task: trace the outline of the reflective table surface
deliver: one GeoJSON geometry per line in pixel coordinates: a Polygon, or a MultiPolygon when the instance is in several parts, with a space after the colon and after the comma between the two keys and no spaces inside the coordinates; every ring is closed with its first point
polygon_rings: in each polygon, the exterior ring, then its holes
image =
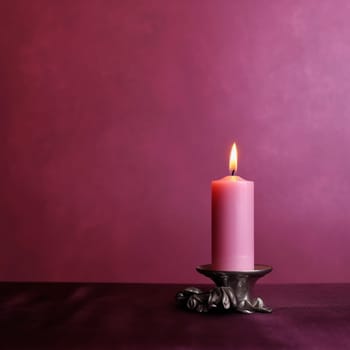
{"type": "Polygon", "coordinates": [[[0,283],[0,349],[181,349],[344,349],[350,349],[350,284],[296,285],[256,285],[256,293],[264,295],[264,299],[273,309],[272,314],[202,314],[189,312],[177,307],[175,303],[175,294],[186,285],[136,284],[48,283],[0,283]]]}

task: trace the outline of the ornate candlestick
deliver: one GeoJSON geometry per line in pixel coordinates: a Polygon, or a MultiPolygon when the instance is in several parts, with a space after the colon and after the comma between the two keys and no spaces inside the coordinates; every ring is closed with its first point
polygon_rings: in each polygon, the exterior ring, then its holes
{"type": "Polygon", "coordinates": [[[182,291],[176,294],[176,299],[178,304],[192,311],[203,312],[216,311],[223,312],[231,311],[249,314],[256,312],[271,313],[272,309],[266,306],[260,297],[252,298],[251,294],[254,286],[257,280],[272,271],[272,267],[267,265],[255,265],[255,269],[250,271],[223,271],[213,270],[210,264],[198,266],[196,270],[200,273],[211,279],[217,286],[205,292],[195,287],[189,287],[182,291]]]}

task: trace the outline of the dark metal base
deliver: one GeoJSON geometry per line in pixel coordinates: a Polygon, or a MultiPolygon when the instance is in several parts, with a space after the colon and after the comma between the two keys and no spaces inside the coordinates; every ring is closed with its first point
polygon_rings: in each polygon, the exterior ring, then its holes
{"type": "Polygon", "coordinates": [[[255,265],[255,269],[250,271],[221,271],[212,269],[211,264],[198,266],[196,270],[200,273],[213,280],[217,286],[207,291],[203,291],[195,287],[190,287],[176,294],[176,299],[178,304],[192,311],[202,312],[215,311],[223,312],[231,311],[249,314],[257,312],[271,313],[272,309],[266,306],[260,297],[252,298],[251,293],[256,282],[259,278],[272,271],[272,267],[267,265],[255,265]]]}

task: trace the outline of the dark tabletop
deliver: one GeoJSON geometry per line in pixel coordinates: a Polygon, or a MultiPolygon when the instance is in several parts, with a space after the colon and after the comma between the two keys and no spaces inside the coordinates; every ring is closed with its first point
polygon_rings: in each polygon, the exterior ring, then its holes
{"type": "Polygon", "coordinates": [[[185,286],[174,285],[130,284],[43,283],[0,283],[0,349],[181,349],[350,349],[350,284],[296,285],[257,285],[255,294],[262,297],[267,305],[273,308],[273,314],[255,314],[251,315],[235,314],[200,314],[184,311],[175,306],[174,295],[185,286]]]}

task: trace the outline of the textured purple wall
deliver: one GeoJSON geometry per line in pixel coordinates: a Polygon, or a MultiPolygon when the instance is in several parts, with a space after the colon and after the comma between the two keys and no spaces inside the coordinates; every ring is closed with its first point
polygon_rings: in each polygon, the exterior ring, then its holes
{"type": "Polygon", "coordinates": [[[275,269],[266,282],[317,282],[350,281],[350,219],[349,210],[350,188],[350,20],[350,6],[348,0],[333,0],[144,1],[27,1],[11,0],[0,3],[0,177],[0,280],[57,280],[187,282],[206,281],[194,272],[195,265],[210,262],[210,180],[226,175],[229,151],[233,140],[237,140],[240,152],[239,175],[256,182],[256,261],[273,265],[275,269]]]}

